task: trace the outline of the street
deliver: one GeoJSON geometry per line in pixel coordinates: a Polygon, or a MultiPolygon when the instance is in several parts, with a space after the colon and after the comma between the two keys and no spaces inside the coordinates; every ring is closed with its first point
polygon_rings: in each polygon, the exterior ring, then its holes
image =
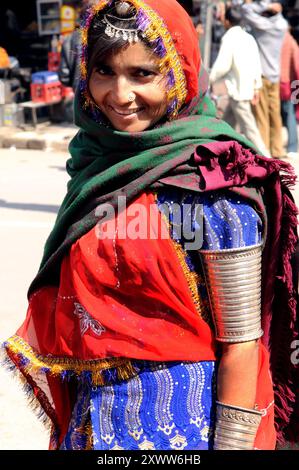
{"type": "MultiPolygon", "coordinates": [[[[67,158],[67,154],[22,150],[13,151],[0,149],[0,183],[1,273],[1,283],[0,328],[1,342],[13,334],[25,317],[27,306],[26,291],[38,269],[42,254],[43,246],[55,220],[58,209],[64,195],[68,177],[65,171],[65,162],[67,158]]],[[[48,449],[48,435],[44,428],[26,404],[26,399],[21,387],[15,378],[0,367],[0,406],[1,410],[0,427],[0,449],[48,449]]]]}
{"type": "MultiPolygon", "coordinates": [[[[44,243],[54,223],[57,211],[65,193],[68,176],[65,171],[65,162],[68,157],[66,153],[52,153],[28,150],[19,150],[15,151],[0,149],[0,186],[1,268],[0,340],[2,341],[12,335],[24,319],[27,306],[26,292],[29,285],[36,273],[40,262],[44,243]]],[[[0,406],[1,410],[0,427],[0,449],[26,449],[48,449],[48,435],[44,428],[26,404],[26,399],[17,381],[6,371],[0,368],[0,406]]],[[[299,204],[299,185],[294,193],[299,204]]],[[[299,162],[296,162],[296,171],[299,175],[299,162]]]]}

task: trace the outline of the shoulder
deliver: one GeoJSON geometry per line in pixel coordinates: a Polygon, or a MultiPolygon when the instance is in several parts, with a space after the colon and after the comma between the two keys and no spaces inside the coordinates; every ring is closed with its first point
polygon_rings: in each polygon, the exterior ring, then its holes
{"type": "Polygon", "coordinates": [[[219,211],[219,214],[227,216],[232,210],[236,216],[245,215],[251,215],[256,213],[253,203],[249,200],[237,195],[231,191],[227,190],[220,191],[214,192],[210,194],[206,194],[202,196],[202,203],[205,211],[214,210],[219,211]]]}
{"type": "Polygon", "coordinates": [[[213,194],[207,195],[202,199],[203,207],[203,213],[204,247],[207,249],[223,249],[254,245],[261,241],[263,228],[261,219],[258,214],[252,202],[235,194],[230,191],[220,191],[213,194]]]}
{"type": "Polygon", "coordinates": [[[225,33],[222,38],[222,42],[224,42],[231,41],[233,37],[237,34],[236,27],[231,27],[233,28],[228,29],[225,33]]]}

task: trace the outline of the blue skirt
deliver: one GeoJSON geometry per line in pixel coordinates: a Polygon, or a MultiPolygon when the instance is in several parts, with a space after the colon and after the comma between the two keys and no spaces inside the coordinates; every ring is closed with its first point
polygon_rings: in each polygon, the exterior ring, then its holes
{"type": "Polygon", "coordinates": [[[185,362],[173,362],[161,363],[146,361],[135,361],[134,365],[139,371],[135,377],[125,381],[117,381],[110,385],[93,387],[85,383],[78,385],[77,401],[74,407],[69,429],[60,448],[64,450],[91,448],[95,450],[205,450],[212,449],[216,390],[215,381],[215,362],[209,361],[195,363],[185,362]]]}

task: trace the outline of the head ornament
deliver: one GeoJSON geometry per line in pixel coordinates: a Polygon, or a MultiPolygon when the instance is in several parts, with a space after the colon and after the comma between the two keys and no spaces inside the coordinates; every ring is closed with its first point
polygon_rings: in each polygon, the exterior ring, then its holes
{"type": "Polygon", "coordinates": [[[136,43],[139,41],[138,32],[142,32],[135,28],[130,27],[130,23],[137,18],[137,13],[135,7],[131,3],[124,1],[119,1],[115,3],[115,14],[106,13],[103,17],[103,21],[106,25],[105,34],[109,37],[121,38],[125,41],[132,43],[136,43]]]}

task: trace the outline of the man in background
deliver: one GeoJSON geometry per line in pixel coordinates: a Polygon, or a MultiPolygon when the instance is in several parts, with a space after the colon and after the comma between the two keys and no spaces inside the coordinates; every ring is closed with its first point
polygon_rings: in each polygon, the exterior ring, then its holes
{"type": "Polygon", "coordinates": [[[282,141],[282,123],[280,109],[280,90],[279,92],[281,50],[285,34],[288,28],[287,22],[282,15],[282,7],[280,3],[272,3],[266,0],[258,1],[247,0],[239,7],[245,24],[251,27],[251,32],[256,40],[259,49],[261,61],[263,86],[260,92],[260,99],[253,108],[257,124],[264,142],[271,154],[275,158],[280,158],[284,156],[282,141]]]}
{"type": "Polygon", "coordinates": [[[241,132],[253,143],[260,153],[266,156],[270,156],[269,152],[262,139],[253,114],[251,108],[251,104],[258,102],[259,91],[262,86],[261,69],[260,57],[257,45],[253,37],[241,28],[241,23],[242,17],[240,12],[234,8],[228,7],[225,12],[225,16],[224,25],[227,31],[223,36],[219,52],[210,74],[210,81],[212,85],[218,80],[224,79],[229,97],[229,102],[223,117],[224,120],[234,127],[238,124],[241,132]]]}

